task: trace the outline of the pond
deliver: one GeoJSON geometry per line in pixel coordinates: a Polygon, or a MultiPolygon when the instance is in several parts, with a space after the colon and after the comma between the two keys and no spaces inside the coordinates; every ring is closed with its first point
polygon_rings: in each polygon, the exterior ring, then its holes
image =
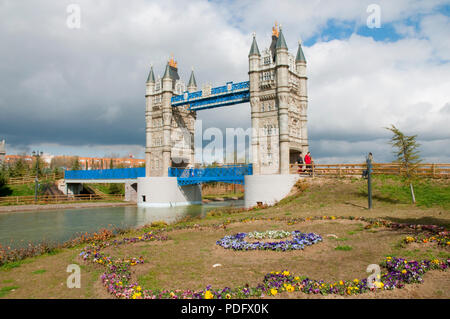
{"type": "Polygon", "coordinates": [[[231,201],[216,202],[200,205],[195,205],[164,208],[140,208],[133,206],[78,209],[71,209],[25,212],[0,213],[0,243],[2,246],[21,247],[29,243],[48,242],[63,242],[68,240],[79,234],[87,232],[95,232],[102,228],[109,228],[114,227],[125,228],[141,226],[149,223],[153,221],[161,221],[172,222],[184,217],[189,216],[194,217],[199,216],[204,217],[208,211],[220,207],[229,206],[240,207],[244,206],[244,200],[229,200],[231,201]]]}

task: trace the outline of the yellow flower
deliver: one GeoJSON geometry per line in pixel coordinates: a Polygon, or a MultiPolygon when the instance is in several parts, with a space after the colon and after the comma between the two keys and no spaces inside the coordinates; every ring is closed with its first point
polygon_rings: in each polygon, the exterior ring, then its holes
{"type": "Polygon", "coordinates": [[[298,281],[300,280],[300,276],[299,278],[298,276],[294,278],[297,282],[298,281]]]}
{"type": "Polygon", "coordinates": [[[230,294],[226,294],[226,299],[231,299],[231,295],[230,294]]]}
{"type": "Polygon", "coordinates": [[[403,271],[402,269],[402,273],[405,274],[408,272],[404,269],[403,271]]]}
{"type": "Polygon", "coordinates": [[[277,289],[272,288],[270,291],[273,296],[274,296],[278,293],[277,289]]]}
{"type": "Polygon", "coordinates": [[[171,292],[170,295],[172,298],[175,296],[174,292],[171,292]]]}
{"type": "Polygon", "coordinates": [[[214,297],[214,296],[208,289],[205,293],[205,299],[213,299],[214,297]]]}
{"type": "Polygon", "coordinates": [[[342,280],[340,281],[339,282],[340,285],[344,285],[343,281],[342,280]]]}
{"type": "Polygon", "coordinates": [[[288,285],[286,288],[286,291],[290,292],[294,292],[295,290],[295,289],[292,285],[288,285]]]}
{"type": "Polygon", "coordinates": [[[290,274],[290,272],[288,271],[283,271],[282,275],[283,274],[285,276],[289,276],[290,274]]]}
{"type": "Polygon", "coordinates": [[[376,287],[380,289],[384,287],[384,284],[381,282],[376,282],[374,283],[376,287]]]}

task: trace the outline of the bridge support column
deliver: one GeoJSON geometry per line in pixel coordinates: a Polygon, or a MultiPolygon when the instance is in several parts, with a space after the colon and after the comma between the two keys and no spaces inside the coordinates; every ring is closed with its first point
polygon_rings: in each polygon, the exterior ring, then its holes
{"type": "Polygon", "coordinates": [[[245,207],[252,207],[257,205],[260,203],[270,205],[274,204],[288,195],[292,188],[299,179],[299,175],[289,175],[291,174],[281,175],[245,175],[245,184],[244,188],[245,192],[245,207]]]}
{"type": "Polygon", "coordinates": [[[128,182],[126,183],[125,184],[125,201],[137,203],[137,183],[128,182]]]}
{"type": "Polygon", "coordinates": [[[176,177],[151,177],[149,178],[138,178],[138,182],[137,201],[138,207],[164,207],[179,206],[195,204],[202,204],[202,198],[201,185],[193,185],[179,186],[176,177]]]}
{"type": "Polygon", "coordinates": [[[78,195],[80,194],[82,189],[83,189],[83,185],[80,183],[66,183],[66,195],[78,195]]]}

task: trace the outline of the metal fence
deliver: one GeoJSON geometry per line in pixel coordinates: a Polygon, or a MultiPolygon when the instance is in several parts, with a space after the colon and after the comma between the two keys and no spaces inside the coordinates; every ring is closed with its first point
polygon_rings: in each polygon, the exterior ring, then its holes
{"type": "MultiPolygon", "coordinates": [[[[313,164],[308,168],[306,165],[290,164],[290,174],[296,174],[318,176],[331,176],[335,177],[358,176],[362,176],[363,171],[367,169],[367,164],[313,164]]],[[[424,164],[420,164],[416,166],[416,176],[434,178],[450,178],[450,164],[430,164],[426,163],[424,164]]],[[[405,172],[399,163],[373,163],[373,169],[372,174],[378,175],[382,174],[387,175],[399,175],[405,172]]]]}
{"type": "Polygon", "coordinates": [[[124,201],[124,195],[120,194],[104,194],[100,195],[96,194],[83,194],[81,195],[42,195],[37,197],[37,200],[35,200],[35,196],[16,196],[0,197],[0,206],[17,205],[42,204],[53,204],[74,202],[99,201],[124,201]]]}
{"type": "Polygon", "coordinates": [[[169,168],[169,176],[173,177],[177,177],[179,185],[189,185],[200,184],[210,182],[220,182],[236,184],[244,184],[244,175],[252,175],[253,172],[251,163],[247,165],[230,165],[218,167],[208,168],[169,168]]]}

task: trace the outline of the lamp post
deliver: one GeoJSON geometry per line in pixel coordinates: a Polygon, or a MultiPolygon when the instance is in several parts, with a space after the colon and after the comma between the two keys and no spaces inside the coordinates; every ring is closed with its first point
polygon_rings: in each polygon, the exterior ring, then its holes
{"type": "Polygon", "coordinates": [[[42,157],[43,153],[44,152],[37,151],[33,151],[32,154],[36,159],[36,169],[35,186],[35,204],[37,201],[38,187],[38,183],[39,165],[39,160],[41,155],[42,157]]]}
{"type": "Polygon", "coordinates": [[[370,152],[367,157],[366,161],[367,165],[367,170],[368,188],[368,208],[371,209],[372,209],[372,187],[371,182],[372,164],[373,156],[371,152],[370,152]]]}

